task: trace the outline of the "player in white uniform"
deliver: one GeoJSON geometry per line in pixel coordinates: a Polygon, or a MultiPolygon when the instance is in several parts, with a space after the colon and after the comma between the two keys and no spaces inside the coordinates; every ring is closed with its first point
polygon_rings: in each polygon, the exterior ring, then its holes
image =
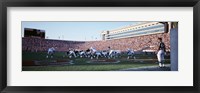
{"type": "Polygon", "coordinates": [[[159,44],[157,56],[159,64],[159,67],[164,67],[164,57],[166,50],[165,45],[162,41],[162,38],[158,38],[159,42],[159,44]]]}
{"type": "Polygon", "coordinates": [[[54,55],[55,48],[51,47],[50,49],[49,47],[46,58],[48,58],[50,56],[52,59],[53,57],[53,53],[54,55]]]}

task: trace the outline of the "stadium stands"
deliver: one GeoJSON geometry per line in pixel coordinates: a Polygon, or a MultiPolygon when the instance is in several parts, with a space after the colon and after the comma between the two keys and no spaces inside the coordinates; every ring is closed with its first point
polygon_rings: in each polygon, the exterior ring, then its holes
{"type": "Polygon", "coordinates": [[[158,47],[153,47],[151,46],[156,46],[158,37],[162,37],[168,51],[170,51],[170,40],[169,33],[161,33],[157,34],[154,34],[141,36],[135,37],[126,38],[110,40],[92,41],[71,41],[61,40],[43,39],[31,37],[23,37],[22,40],[22,50],[25,51],[35,52],[42,51],[46,51],[49,49],[47,48],[53,47],[57,50],[55,51],[68,51],[70,47],[71,48],[81,50],[85,50],[91,47],[93,47],[98,50],[107,50],[110,45],[111,49],[121,50],[123,51],[127,50],[127,48],[133,49],[136,51],[147,49],[150,50],[156,50],[157,48],[158,47]]]}

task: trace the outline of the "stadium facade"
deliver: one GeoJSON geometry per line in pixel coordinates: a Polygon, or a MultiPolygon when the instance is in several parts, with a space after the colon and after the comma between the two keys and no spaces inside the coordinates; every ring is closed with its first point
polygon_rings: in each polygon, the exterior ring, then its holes
{"type": "Polygon", "coordinates": [[[41,38],[45,38],[45,30],[38,29],[28,28],[24,28],[24,37],[34,37],[41,38]]]}
{"type": "Polygon", "coordinates": [[[140,36],[147,35],[156,34],[169,32],[168,31],[169,28],[170,30],[169,25],[172,23],[168,22],[143,22],[143,23],[136,25],[132,25],[116,29],[112,30],[102,31],[101,36],[102,34],[102,40],[108,40],[117,39],[126,38],[140,36]]]}

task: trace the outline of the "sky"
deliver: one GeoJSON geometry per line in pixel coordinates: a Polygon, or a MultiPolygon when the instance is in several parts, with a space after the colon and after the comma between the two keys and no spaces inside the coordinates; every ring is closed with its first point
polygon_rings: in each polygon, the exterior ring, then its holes
{"type": "Polygon", "coordinates": [[[23,21],[22,24],[22,38],[24,35],[24,28],[31,28],[45,30],[45,34],[46,34],[45,38],[52,39],[61,40],[65,40],[82,41],[89,41],[102,40],[101,33],[103,31],[109,30],[113,30],[119,28],[131,25],[135,25],[143,22],[133,22],[129,21],[121,22],[91,22],[93,21],[87,22],[74,22],[76,21],[71,22],[63,21],[65,22],[58,21],[60,22],[46,21],[23,21]]]}

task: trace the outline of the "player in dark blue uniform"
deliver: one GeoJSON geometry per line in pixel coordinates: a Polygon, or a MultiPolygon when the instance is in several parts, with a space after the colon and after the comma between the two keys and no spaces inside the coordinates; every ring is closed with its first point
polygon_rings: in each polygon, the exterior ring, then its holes
{"type": "Polygon", "coordinates": [[[164,67],[164,57],[166,50],[165,45],[162,41],[162,38],[158,38],[159,42],[159,44],[157,56],[159,64],[159,67],[164,67]]]}

